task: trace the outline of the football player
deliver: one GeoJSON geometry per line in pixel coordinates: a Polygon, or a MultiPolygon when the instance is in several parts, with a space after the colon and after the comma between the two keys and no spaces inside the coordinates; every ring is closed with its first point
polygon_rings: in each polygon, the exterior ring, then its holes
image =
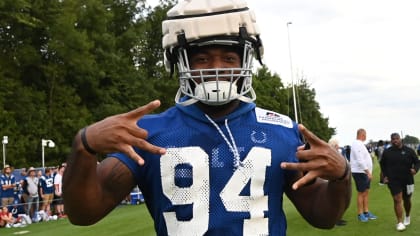
{"type": "Polygon", "coordinates": [[[326,143],[318,138],[303,126],[295,123],[288,117],[256,106],[254,102],[256,96],[252,86],[252,71],[253,59],[262,60],[263,47],[255,16],[243,0],[187,0],[180,2],[167,12],[167,18],[162,25],[165,64],[168,71],[178,70],[180,87],[175,97],[176,105],[160,114],[148,114],[161,105],[157,100],[127,113],[115,115],[81,129],[75,137],[72,152],[68,159],[63,188],[66,211],[71,222],[78,225],[88,225],[97,222],[115,208],[137,184],[143,194],[158,235],[286,235],[286,218],[282,208],[284,192],[310,224],[320,228],[332,228],[348,206],[351,194],[350,173],[347,161],[326,143]],[[107,154],[107,158],[97,165],[96,153],[107,154]],[[305,149],[302,138],[306,140],[311,149],[305,149]]]}

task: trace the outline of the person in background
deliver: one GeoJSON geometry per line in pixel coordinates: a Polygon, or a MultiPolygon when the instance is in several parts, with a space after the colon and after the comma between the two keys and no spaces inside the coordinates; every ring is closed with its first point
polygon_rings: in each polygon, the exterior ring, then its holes
{"type": "Polygon", "coordinates": [[[54,196],[54,178],[52,174],[51,168],[47,167],[45,170],[45,174],[41,177],[40,182],[41,187],[40,190],[40,194],[42,201],[41,211],[43,211],[48,215],[46,216],[51,216],[51,206],[54,196]]]}
{"type": "Polygon", "coordinates": [[[385,149],[389,148],[390,146],[391,148],[391,144],[390,141],[385,141],[384,148],[385,149]]]}
{"type": "Polygon", "coordinates": [[[169,71],[178,67],[180,87],[175,99],[177,104],[160,114],[148,114],[160,106],[160,101],[156,100],[125,114],[114,115],[80,130],[75,136],[71,153],[67,159],[67,166],[63,179],[63,197],[69,219],[75,225],[90,225],[102,219],[124,199],[137,184],[140,189],[153,219],[156,235],[285,235],[287,226],[282,204],[285,193],[304,218],[312,225],[319,228],[332,228],[344,213],[351,197],[351,178],[349,166],[339,153],[300,124],[296,124],[287,116],[258,107],[254,102],[256,96],[252,86],[252,63],[254,55],[260,60],[263,52],[255,15],[243,0],[194,0],[180,2],[167,12],[168,19],[162,23],[164,63],[169,71]],[[106,158],[98,164],[97,153],[108,154],[106,158]],[[310,149],[305,149],[302,137],[308,142],[310,149]]]}
{"type": "Polygon", "coordinates": [[[8,207],[13,205],[14,199],[14,191],[17,186],[15,177],[12,173],[12,169],[11,166],[6,164],[3,169],[2,174],[0,177],[0,182],[1,192],[0,190],[1,198],[1,205],[4,206],[8,207]]]}
{"type": "Polygon", "coordinates": [[[3,212],[3,208],[4,207],[0,206],[0,228],[2,228],[6,226],[7,223],[8,222],[2,219],[4,217],[2,217],[4,213],[3,212]]]}
{"type": "Polygon", "coordinates": [[[23,179],[27,176],[28,172],[27,174],[27,168],[21,168],[20,175],[20,179],[23,179]]]}
{"type": "Polygon", "coordinates": [[[351,162],[350,161],[351,146],[350,145],[346,145],[344,148],[344,156],[346,157],[347,161],[351,162]]]}
{"type": "Polygon", "coordinates": [[[418,171],[420,167],[420,162],[414,150],[403,144],[399,134],[397,133],[391,133],[391,147],[384,150],[380,163],[384,178],[384,183],[387,183],[388,187],[393,199],[395,215],[396,215],[397,221],[396,229],[399,231],[404,231],[411,222],[410,215],[412,203],[411,202],[411,198],[414,191],[414,176],[418,171]],[[403,219],[404,209],[405,210],[404,221],[403,219]]]}
{"type": "Polygon", "coordinates": [[[366,139],[366,130],[361,128],[357,130],[356,140],[352,143],[351,148],[350,158],[351,170],[353,178],[355,182],[357,192],[357,207],[358,217],[359,221],[364,222],[377,219],[375,215],[369,211],[369,194],[370,186],[372,178],[372,173],[373,165],[372,158],[366,147],[364,143],[366,139]]]}
{"type": "Polygon", "coordinates": [[[36,173],[37,178],[40,179],[43,175],[43,171],[41,170],[37,170],[36,173]]]}
{"type": "Polygon", "coordinates": [[[27,204],[26,213],[32,220],[34,222],[38,222],[37,215],[39,208],[39,195],[38,190],[39,184],[39,180],[36,173],[36,169],[34,167],[30,167],[28,170],[28,176],[25,178],[23,186],[23,190],[26,194],[28,196],[27,200],[27,204]]]}
{"type": "Polygon", "coordinates": [[[25,192],[23,187],[24,183],[25,180],[28,175],[27,168],[21,168],[19,179],[19,186],[18,195],[20,195],[19,201],[23,206],[26,213],[27,206],[28,196],[26,192],[25,192]]]}
{"type": "Polygon", "coordinates": [[[2,227],[2,225],[7,228],[13,227],[17,227],[21,225],[19,224],[21,223],[17,224],[15,216],[14,218],[11,212],[10,213],[7,206],[3,206],[1,207],[0,218],[0,227],[2,227]]]}
{"type": "Polygon", "coordinates": [[[18,222],[22,224],[23,225],[28,225],[32,223],[32,221],[28,215],[26,215],[26,213],[25,209],[22,204],[21,205],[17,199],[15,199],[15,201],[11,211],[12,215],[16,220],[18,222]]]}
{"type": "Polygon", "coordinates": [[[420,156],[420,143],[417,148],[417,155],[420,156]]]}
{"type": "Polygon", "coordinates": [[[43,176],[43,171],[40,169],[36,171],[36,176],[38,179],[38,203],[41,207],[42,209],[42,204],[43,204],[42,200],[41,191],[42,186],[41,185],[41,179],[43,176]]]}
{"type": "MultiPolygon", "coordinates": [[[[347,159],[344,155],[346,154],[342,154],[346,152],[344,152],[344,148],[341,148],[337,139],[333,138],[331,138],[328,142],[329,145],[336,150],[337,150],[337,152],[341,154],[346,161],[347,161],[347,159]]],[[[335,224],[338,226],[343,226],[347,224],[347,221],[343,219],[341,219],[335,224]]]]}
{"type": "Polygon", "coordinates": [[[63,197],[62,194],[62,179],[64,171],[65,171],[66,165],[60,165],[56,174],[54,178],[54,190],[55,200],[55,210],[58,216],[58,218],[65,218],[66,216],[65,212],[64,211],[63,197]]]}
{"type": "MultiPolygon", "coordinates": [[[[376,149],[375,154],[377,158],[378,163],[380,163],[382,158],[383,153],[385,149],[383,140],[379,140],[377,144],[377,148],[376,149]]],[[[379,184],[382,185],[384,184],[384,178],[382,170],[382,168],[380,168],[379,178],[380,176],[379,184]]]]}

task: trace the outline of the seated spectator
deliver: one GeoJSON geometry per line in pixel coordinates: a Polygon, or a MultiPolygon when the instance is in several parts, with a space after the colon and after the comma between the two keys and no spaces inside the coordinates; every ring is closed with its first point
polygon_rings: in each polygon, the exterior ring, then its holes
{"type": "Polygon", "coordinates": [[[12,215],[12,213],[7,210],[9,209],[5,206],[3,206],[2,208],[1,206],[0,219],[0,227],[4,227],[9,228],[13,226],[15,224],[16,220],[12,215]]]}
{"type": "MultiPolygon", "coordinates": [[[[26,211],[23,205],[24,204],[19,203],[19,199],[15,199],[14,204],[11,211],[12,215],[16,220],[16,222],[21,223],[22,228],[23,227],[32,223],[32,221],[28,215],[26,215],[26,211]]],[[[16,226],[16,223],[15,224],[16,226]]]]}
{"type": "Polygon", "coordinates": [[[5,227],[6,223],[6,222],[2,220],[3,211],[1,206],[0,208],[0,228],[5,227]]]}
{"type": "Polygon", "coordinates": [[[26,214],[26,211],[24,207],[23,208],[23,204],[20,203],[18,199],[15,199],[14,203],[11,210],[9,211],[12,213],[13,217],[18,218],[19,216],[19,214],[26,214]]]}

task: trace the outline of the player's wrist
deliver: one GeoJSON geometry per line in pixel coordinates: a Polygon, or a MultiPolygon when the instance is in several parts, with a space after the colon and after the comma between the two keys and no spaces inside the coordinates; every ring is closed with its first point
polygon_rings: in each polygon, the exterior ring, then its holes
{"type": "Polygon", "coordinates": [[[97,153],[91,147],[88,142],[86,135],[86,127],[85,127],[78,132],[73,141],[73,144],[72,144],[74,152],[78,154],[75,155],[91,155],[96,156],[97,153]]]}
{"type": "Polygon", "coordinates": [[[348,179],[351,172],[350,170],[350,166],[347,160],[346,159],[346,163],[344,173],[339,177],[335,179],[329,181],[332,182],[340,182],[348,179]]]}
{"type": "Polygon", "coordinates": [[[87,129],[87,127],[85,127],[81,130],[80,135],[80,137],[82,145],[85,151],[86,151],[90,154],[92,155],[96,155],[97,153],[96,151],[92,149],[88,142],[86,135],[87,129]]]}

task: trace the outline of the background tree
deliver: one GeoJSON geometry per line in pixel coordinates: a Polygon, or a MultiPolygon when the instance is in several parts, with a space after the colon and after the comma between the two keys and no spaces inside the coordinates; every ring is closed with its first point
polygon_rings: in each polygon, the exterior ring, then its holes
{"type": "Polygon", "coordinates": [[[270,70],[264,65],[255,72],[253,82],[253,87],[256,91],[257,95],[256,103],[258,106],[284,114],[289,115],[289,110],[287,90],[282,83],[280,78],[278,74],[272,74],[270,70]]]}
{"type": "Polygon", "coordinates": [[[408,135],[404,135],[406,136],[403,139],[403,143],[406,144],[410,145],[415,146],[415,145],[420,143],[419,139],[416,137],[408,135]]]}
{"type": "Polygon", "coordinates": [[[161,107],[156,111],[158,112],[166,109],[174,104],[174,97],[179,85],[178,80],[174,75],[171,77],[164,67],[162,43],[162,34],[161,32],[162,22],[166,17],[166,12],[174,5],[176,1],[160,1],[160,4],[155,7],[152,11],[145,15],[143,20],[139,24],[140,32],[137,36],[139,41],[135,48],[136,67],[139,72],[139,81],[140,81],[138,90],[145,96],[143,103],[147,102],[151,99],[161,99],[161,107]]]}
{"type": "Polygon", "coordinates": [[[314,133],[319,137],[325,141],[328,141],[335,132],[335,128],[329,127],[329,118],[324,117],[321,113],[319,103],[315,100],[316,95],[316,91],[307,83],[306,79],[302,77],[296,87],[296,91],[298,104],[299,122],[303,124],[314,133]]]}
{"type": "MultiPolygon", "coordinates": [[[[80,128],[110,115],[129,111],[154,99],[161,99],[162,105],[159,112],[174,104],[174,96],[179,84],[176,74],[171,79],[163,64],[163,51],[161,47],[161,23],[166,17],[166,12],[177,1],[171,0],[161,0],[159,5],[153,8],[147,5],[145,0],[68,0],[64,1],[48,0],[2,0],[0,6],[0,133],[9,137],[7,148],[7,162],[16,167],[41,166],[41,139],[52,139],[56,144],[55,148],[46,150],[46,165],[55,165],[66,160],[74,136],[80,128]]],[[[262,67],[255,71],[254,87],[258,95],[257,105],[294,117],[290,85],[285,86],[279,76],[270,72],[268,68],[262,67]]],[[[328,127],[328,118],[323,118],[315,98],[315,92],[303,79],[297,87],[299,99],[299,115],[304,124],[326,141],[335,129],[328,127]]]]}

